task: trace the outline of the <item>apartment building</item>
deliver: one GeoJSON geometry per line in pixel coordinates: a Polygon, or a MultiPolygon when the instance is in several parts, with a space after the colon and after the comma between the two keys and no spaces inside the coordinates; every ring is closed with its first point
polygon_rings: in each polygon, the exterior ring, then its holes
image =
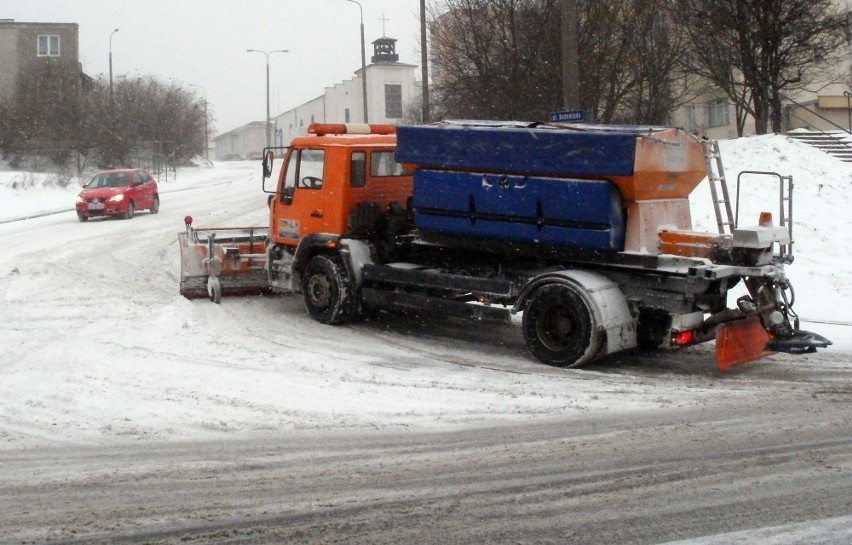
{"type": "Polygon", "coordinates": [[[74,23],[43,23],[17,22],[12,19],[0,19],[0,100],[8,100],[15,96],[20,80],[27,75],[36,73],[40,70],[51,68],[67,71],[69,76],[68,80],[80,83],[86,79],[79,61],[79,38],[78,25],[74,23]]]}

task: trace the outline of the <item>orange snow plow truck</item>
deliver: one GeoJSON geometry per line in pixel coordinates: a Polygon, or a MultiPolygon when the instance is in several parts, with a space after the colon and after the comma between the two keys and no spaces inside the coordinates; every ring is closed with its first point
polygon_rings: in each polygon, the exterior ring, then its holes
{"type": "Polygon", "coordinates": [[[761,213],[754,226],[735,225],[717,142],[702,140],[675,128],[490,122],[446,122],[415,126],[311,124],[308,135],[294,139],[288,148],[265,148],[262,168],[269,209],[268,227],[197,228],[187,216],[185,231],[178,234],[181,252],[181,293],[188,298],[207,297],[218,304],[223,294],[260,292],[301,293],[309,316],[324,324],[341,324],[370,309],[403,309],[474,318],[480,328],[490,319],[505,320],[520,312],[523,337],[533,357],[554,366],[577,366],[632,347],[677,348],[715,340],[717,365],[721,371],[775,352],[806,353],[832,344],[824,337],[800,330],[784,266],[792,262],[792,179],[780,175],[777,224],[770,212],[761,213]],[[703,179],[708,177],[719,233],[693,232],[688,197],[703,179]],[[271,180],[275,153],[284,158],[277,180],[271,180]],[[730,307],[727,299],[741,293],[730,307]]]}

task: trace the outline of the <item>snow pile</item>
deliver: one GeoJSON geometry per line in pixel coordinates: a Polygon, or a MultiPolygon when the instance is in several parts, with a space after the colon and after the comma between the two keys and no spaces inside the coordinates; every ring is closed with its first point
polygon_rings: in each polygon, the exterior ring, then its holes
{"type": "Polygon", "coordinates": [[[70,210],[74,205],[74,198],[85,182],[73,177],[48,173],[37,173],[24,171],[0,170],[0,221],[16,218],[33,216],[65,210],[70,210]]]}
{"type": "MultiPolygon", "coordinates": [[[[182,440],[303,428],[403,429],[453,426],[510,419],[528,419],[596,411],[654,410],[659,407],[690,406],[743,394],[742,381],[762,380],[776,372],[783,380],[817,367],[840,365],[830,354],[852,349],[848,327],[804,322],[803,326],[836,341],[825,357],[778,357],[722,380],[713,369],[712,346],[705,345],[651,361],[654,370],[646,372],[637,355],[580,370],[552,369],[537,363],[528,354],[516,326],[482,326],[464,322],[387,319],[338,327],[323,326],[309,319],[298,296],[226,298],[221,306],[178,296],[179,254],[176,239],[185,215],[193,215],[197,226],[267,225],[266,195],[261,189],[258,162],[217,163],[213,168],[186,168],[160,183],[162,208],[157,216],[142,212],[131,220],[78,221],[73,210],[76,187],[59,188],[32,174],[0,170],[0,388],[0,450],[48,442],[89,443],[136,440],[182,440]]],[[[852,323],[852,269],[844,238],[848,229],[852,167],[781,135],[722,142],[726,173],[733,186],[738,170],[771,170],[794,175],[795,263],[787,269],[798,294],[795,308],[804,319],[852,323]]],[[[775,184],[748,183],[741,200],[777,211],[775,184]]],[[[697,229],[717,230],[706,187],[695,192],[693,219],[697,229]]],[[[743,217],[757,217],[755,211],[743,211],[743,217]]]]}
{"type": "MultiPolygon", "coordinates": [[[[817,322],[837,322],[852,323],[852,293],[848,288],[852,283],[852,258],[847,249],[846,234],[852,231],[852,165],[830,156],[806,144],[781,135],[766,135],[719,142],[732,205],[736,206],[737,196],[736,191],[738,173],[745,171],[772,172],[793,178],[793,264],[785,269],[796,291],[795,310],[803,320],[802,328],[819,332],[835,342],[835,348],[850,347],[852,329],[817,322]]],[[[741,178],[739,224],[756,225],[760,211],[771,211],[776,224],[779,220],[779,182],[776,176],[743,174],[741,178]]],[[[706,183],[691,196],[694,227],[698,230],[716,231],[716,221],[706,183]]]]}

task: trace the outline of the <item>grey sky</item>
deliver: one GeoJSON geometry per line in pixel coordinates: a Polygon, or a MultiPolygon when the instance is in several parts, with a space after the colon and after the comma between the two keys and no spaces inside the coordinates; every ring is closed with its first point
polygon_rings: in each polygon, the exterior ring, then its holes
{"type": "MultiPolygon", "coordinates": [[[[216,119],[216,133],[224,132],[249,122],[264,119],[266,114],[266,57],[259,53],[247,53],[246,49],[271,50],[286,49],[290,52],[270,54],[270,93],[273,115],[321,95],[326,87],[351,77],[360,66],[360,17],[358,5],[344,0],[4,0],[0,4],[0,17],[23,22],[79,23],[80,58],[85,73],[108,80],[110,35],[115,27],[120,29],[112,38],[114,77],[149,75],[181,85],[199,85],[205,88],[210,109],[216,119]]],[[[382,36],[383,24],[387,36],[397,39],[397,51],[401,61],[419,66],[419,0],[358,0],[363,8],[368,64],[372,49],[371,42],[382,36]]]]}

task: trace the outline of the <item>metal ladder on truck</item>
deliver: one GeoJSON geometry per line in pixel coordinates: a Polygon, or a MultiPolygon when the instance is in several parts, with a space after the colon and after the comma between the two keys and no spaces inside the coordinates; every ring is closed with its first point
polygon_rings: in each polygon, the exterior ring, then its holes
{"type": "Polygon", "coordinates": [[[732,234],[736,226],[733,215],[718,142],[714,140],[704,140],[703,144],[709,183],[719,234],[732,234]]]}
{"type": "Polygon", "coordinates": [[[789,240],[789,244],[779,244],[779,254],[783,262],[788,263],[792,263],[793,247],[793,178],[789,175],[782,175],[776,172],[766,171],[753,171],[747,170],[739,173],[737,179],[737,203],[735,219],[735,224],[738,220],[739,212],[739,196],[742,179],[744,175],[770,176],[778,180],[779,196],[779,226],[785,228],[788,234],[789,240]]]}
{"type": "Polygon", "coordinates": [[[792,222],[793,212],[792,200],[793,184],[792,176],[785,176],[775,172],[761,171],[741,171],[737,177],[737,211],[735,216],[732,209],[721,157],[718,141],[712,140],[703,141],[708,178],[719,234],[732,234],[738,223],[740,187],[743,175],[771,176],[777,179],[779,183],[779,225],[787,230],[791,243],[779,245],[781,259],[785,262],[792,262],[793,244],[792,222]]]}

